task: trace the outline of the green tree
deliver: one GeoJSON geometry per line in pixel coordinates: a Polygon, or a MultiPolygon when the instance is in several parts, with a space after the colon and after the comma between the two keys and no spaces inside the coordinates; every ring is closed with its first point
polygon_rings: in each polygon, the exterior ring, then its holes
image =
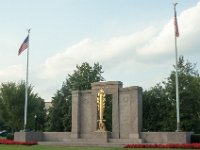
{"type": "MultiPolygon", "coordinates": [[[[200,79],[199,75],[198,70],[195,69],[196,65],[184,60],[184,57],[180,57],[178,63],[178,71],[179,83],[180,111],[180,115],[181,129],[184,131],[191,131],[200,132],[200,126],[199,128],[200,119],[200,115],[199,117],[200,111],[200,79]]],[[[176,105],[175,97],[175,71],[173,71],[168,79],[169,80],[165,84],[166,89],[169,91],[169,98],[172,99],[172,105],[176,105]]]]}
{"type": "MultiPolygon", "coordinates": [[[[13,82],[3,83],[1,84],[0,91],[0,117],[5,125],[9,127],[13,132],[18,130],[23,129],[24,115],[24,109],[25,89],[25,83],[26,82],[22,81],[17,84],[13,82]]],[[[40,98],[37,94],[33,93],[33,87],[29,85],[28,90],[28,103],[27,124],[27,128],[32,129],[36,128],[35,127],[35,120],[34,116],[37,115],[38,119],[37,118],[38,129],[42,130],[43,129],[43,125],[45,121],[43,118],[45,118],[44,104],[44,100],[40,98]]]]}
{"type": "Polygon", "coordinates": [[[105,112],[104,116],[106,121],[105,124],[107,131],[111,131],[112,133],[112,99],[113,99],[112,95],[106,95],[106,103],[105,101],[106,105],[105,103],[106,108],[105,106],[105,112]]]}
{"type": "Polygon", "coordinates": [[[49,122],[48,126],[49,124],[48,130],[51,131],[65,131],[64,128],[63,119],[65,116],[67,108],[66,101],[66,100],[62,92],[58,90],[55,95],[52,99],[53,99],[52,102],[52,106],[49,110],[49,118],[48,118],[50,122],[49,122]]]}
{"type": "Polygon", "coordinates": [[[153,87],[149,90],[147,92],[147,90],[143,92],[143,130],[148,131],[169,131],[173,129],[175,125],[175,120],[174,116],[175,106],[174,108],[172,104],[171,106],[171,101],[172,100],[168,99],[168,93],[163,86],[164,85],[158,84],[157,85],[153,87]]]}
{"type": "MultiPolygon", "coordinates": [[[[144,129],[152,131],[172,131],[176,130],[176,92],[175,87],[176,89],[175,78],[175,71],[172,71],[170,75],[166,80],[147,91],[144,91],[143,96],[143,125],[144,129]]],[[[182,55],[179,59],[178,64],[179,89],[180,105],[180,115],[181,129],[184,131],[191,131],[200,132],[200,126],[199,128],[200,118],[200,78],[198,72],[195,68],[195,64],[190,63],[189,61],[185,61],[182,55]]]]}
{"type": "Polygon", "coordinates": [[[68,77],[67,77],[65,82],[63,82],[61,89],[56,92],[56,93],[52,99],[52,107],[50,108],[49,115],[48,125],[47,130],[52,131],[71,131],[71,103],[72,97],[71,92],[74,90],[86,90],[91,89],[91,83],[101,81],[105,79],[102,76],[103,71],[102,70],[102,66],[98,63],[94,63],[93,67],[88,64],[90,63],[85,62],[80,66],[76,65],[76,71],[75,69],[72,75],[68,74],[68,77]]]}

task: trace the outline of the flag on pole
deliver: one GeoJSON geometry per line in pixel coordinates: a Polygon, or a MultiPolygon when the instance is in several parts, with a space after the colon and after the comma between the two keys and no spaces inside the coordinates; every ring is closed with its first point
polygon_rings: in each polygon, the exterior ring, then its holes
{"type": "Polygon", "coordinates": [[[25,39],[23,43],[21,45],[18,51],[18,55],[20,55],[23,51],[27,49],[29,45],[28,46],[29,40],[29,34],[25,39]]]}
{"type": "Polygon", "coordinates": [[[179,37],[179,32],[177,19],[176,10],[174,12],[174,20],[175,32],[175,36],[178,37],[179,37]]]}

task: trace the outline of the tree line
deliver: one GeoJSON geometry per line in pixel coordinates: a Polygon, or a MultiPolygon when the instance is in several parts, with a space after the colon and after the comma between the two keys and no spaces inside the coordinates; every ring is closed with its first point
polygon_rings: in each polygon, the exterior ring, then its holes
{"type": "MultiPolygon", "coordinates": [[[[72,74],[68,74],[60,89],[57,90],[52,98],[52,106],[49,110],[45,110],[45,103],[43,99],[33,92],[33,87],[31,84],[28,89],[28,113],[27,128],[39,131],[71,131],[71,111],[72,97],[71,92],[74,90],[87,90],[91,89],[91,83],[105,80],[102,75],[103,73],[102,67],[99,63],[95,63],[91,67],[89,63],[85,62],[80,65],[82,66],[77,65],[76,68],[72,74]]],[[[175,78],[175,70],[172,70],[169,76],[166,80],[164,80],[147,90],[143,90],[143,131],[176,131],[176,111],[175,78]]],[[[200,119],[200,79],[198,71],[196,69],[196,65],[186,60],[181,56],[178,62],[179,87],[180,105],[180,113],[181,131],[193,131],[197,133],[200,132],[200,125],[199,127],[200,119]]],[[[21,81],[17,83],[10,82],[2,83],[0,87],[0,130],[6,129],[14,132],[23,129],[23,125],[25,89],[25,81],[21,81]]],[[[107,116],[106,120],[107,124],[106,125],[108,129],[111,129],[112,123],[111,119],[112,119],[111,115],[106,115],[111,113],[112,97],[109,97],[107,104],[108,105],[105,116],[107,116]]]]}

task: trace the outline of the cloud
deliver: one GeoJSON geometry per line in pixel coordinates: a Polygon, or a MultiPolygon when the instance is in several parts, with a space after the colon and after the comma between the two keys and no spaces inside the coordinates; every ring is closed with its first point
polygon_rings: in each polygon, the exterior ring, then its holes
{"type": "Polygon", "coordinates": [[[136,47],[140,47],[152,37],[157,32],[155,28],[154,27],[150,27],[146,29],[129,35],[117,37],[114,37],[107,41],[101,40],[103,41],[92,41],[94,40],[88,38],[83,40],[78,43],[73,45],[70,47],[66,48],[66,50],[61,53],[59,53],[54,56],[47,59],[42,67],[43,67],[40,77],[49,78],[53,78],[58,75],[61,74],[71,71],[74,67],[76,65],[81,63],[85,61],[92,63],[93,62],[101,62],[107,64],[113,61],[119,61],[124,57],[129,56],[134,54],[136,47]]]}
{"type": "MultiPolygon", "coordinates": [[[[153,27],[148,27],[140,31],[117,37],[113,37],[108,40],[103,40],[95,41],[90,38],[86,38],[81,41],[80,42],[68,47],[63,51],[47,59],[44,64],[42,64],[40,73],[39,78],[52,79],[57,78],[61,75],[71,73],[73,70],[75,65],[80,64],[85,61],[90,63],[99,62],[102,64],[104,72],[110,77],[116,78],[130,73],[130,69],[136,72],[142,72],[144,73],[143,69],[149,70],[150,68],[154,72],[159,69],[165,68],[171,64],[168,68],[169,69],[174,61],[174,28],[173,17],[167,22],[161,26],[161,25],[153,27]],[[173,62],[169,61],[173,60],[173,62]]],[[[186,10],[182,12],[177,16],[178,20],[180,35],[178,39],[178,46],[180,50],[180,55],[184,52],[199,54],[198,47],[200,47],[200,42],[198,42],[198,38],[200,35],[200,1],[196,6],[186,10]]],[[[158,74],[155,78],[160,75],[158,74]]]]}
{"type": "Polygon", "coordinates": [[[86,61],[85,58],[90,55],[90,58],[92,58],[91,51],[92,50],[94,45],[93,45],[91,40],[89,39],[85,39],[83,40],[77,44],[73,45],[65,50],[64,52],[56,54],[55,56],[48,58],[45,62],[41,67],[44,68],[41,74],[40,73],[40,77],[49,78],[53,78],[58,75],[61,74],[65,73],[73,69],[76,64],[78,64],[83,61],[86,61]]]}
{"type": "MultiPolygon", "coordinates": [[[[160,25],[147,27],[136,32],[132,32],[134,29],[128,34],[112,37],[106,40],[104,39],[96,40],[86,37],[80,41],[63,49],[59,49],[60,53],[57,53],[51,57],[48,58],[44,61],[42,54],[47,52],[42,50],[37,53],[37,47],[31,53],[35,55],[39,54],[38,59],[30,61],[30,83],[33,83],[36,88],[44,95],[48,98],[62,84],[67,74],[71,74],[76,65],[81,65],[81,63],[86,61],[92,64],[97,61],[102,65],[105,72],[103,75],[107,80],[120,80],[129,85],[138,85],[138,83],[143,87],[152,85],[154,83],[161,80],[172,68],[174,61],[174,30],[173,17],[164,24],[157,23],[160,25]],[[43,62],[38,66],[41,60],[41,57],[43,62]]],[[[184,55],[187,60],[189,55],[193,62],[199,61],[200,52],[199,50],[200,44],[199,40],[200,34],[200,1],[197,5],[177,14],[180,36],[178,39],[178,53],[184,55]]],[[[0,69],[0,77],[1,81],[17,81],[21,79],[25,79],[25,57],[18,58],[17,53],[18,46],[22,42],[19,38],[19,33],[15,35],[6,31],[3,33],[3,27],[0,42],[1,48],[4,52],[0,54],[1,58],[1,65],[18,64],[17,62],[21,61],[23,65],[14,65],[0,69]],[[7,58],[13,58],[11,59],[5,59],[7,58]]],[[[164,18],[161,22],[166,21],[166,18],[164,18]]],[[[40,44],[33,44],[30,45],[38,45],[40,48],[40,44]]],[[[45,41],[39,40],[43,43],[45,41]]]]}
{"type": "Polygon", "coordinates": [[[10,66],[6,68],[0,70],[0,77],[1,81],[7,82],[7,81],[11,82],[9,81],[18,81],[20,79],[24,78],[25,73],[24,72],[23,66],[21,65],[12,65],[14,66],[10,66]]]}
{"type": "Polygon", "coordinates": [[[195,52],[199,51],[198,49],[200,46],[199,40],[200,34],[200,27],[199,29],[200,23],[200,1],[196,6],[182,12],[179,17],[179,21],[180,39],[180,48],[184,50],[185,51],[190,51],[188,52],[195,51],[195,52]]]}
{"type": "MultiPolygon", "coordinates": [[[[193,50],[197,51],[199,46],[198,38],[200,35],[200,27],[199,29],[200,23],[200,1],[196,6],[186,10],[181,13],[178,17],[178,24],[179,28],[180,36],[177,40],[178,40],[178,45],[180,49],[180,50],[189,51],[193,50]]],[[[173,19],[171,19],[163,28],[160,33],[148,41],[142,48],[138,49],[137,50],[138,54],[145,57],[146,58],[145,56],[147,56],[154,59],[157,58],[162,58],[163,56],[167,56],[173,53],[174,47],[174,32],[173,19]],[[155,56],[159,56],[160,57],[155,57],[155,56]]]]}

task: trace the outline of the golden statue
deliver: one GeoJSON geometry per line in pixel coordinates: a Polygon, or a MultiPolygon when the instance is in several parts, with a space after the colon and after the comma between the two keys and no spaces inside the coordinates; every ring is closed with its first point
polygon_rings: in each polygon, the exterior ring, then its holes
{"type": "Polygon", "coordinates": [[[103,89],[101,88],[97,95],[97,109],[99,113],[99,120],[98,120],[99,122],[98,131],[106,131],[106,128],[104,122],[106,121],[102,118],[104,117],[105,105],[106,98],[105,97],[105,93],[103,89]]]}

